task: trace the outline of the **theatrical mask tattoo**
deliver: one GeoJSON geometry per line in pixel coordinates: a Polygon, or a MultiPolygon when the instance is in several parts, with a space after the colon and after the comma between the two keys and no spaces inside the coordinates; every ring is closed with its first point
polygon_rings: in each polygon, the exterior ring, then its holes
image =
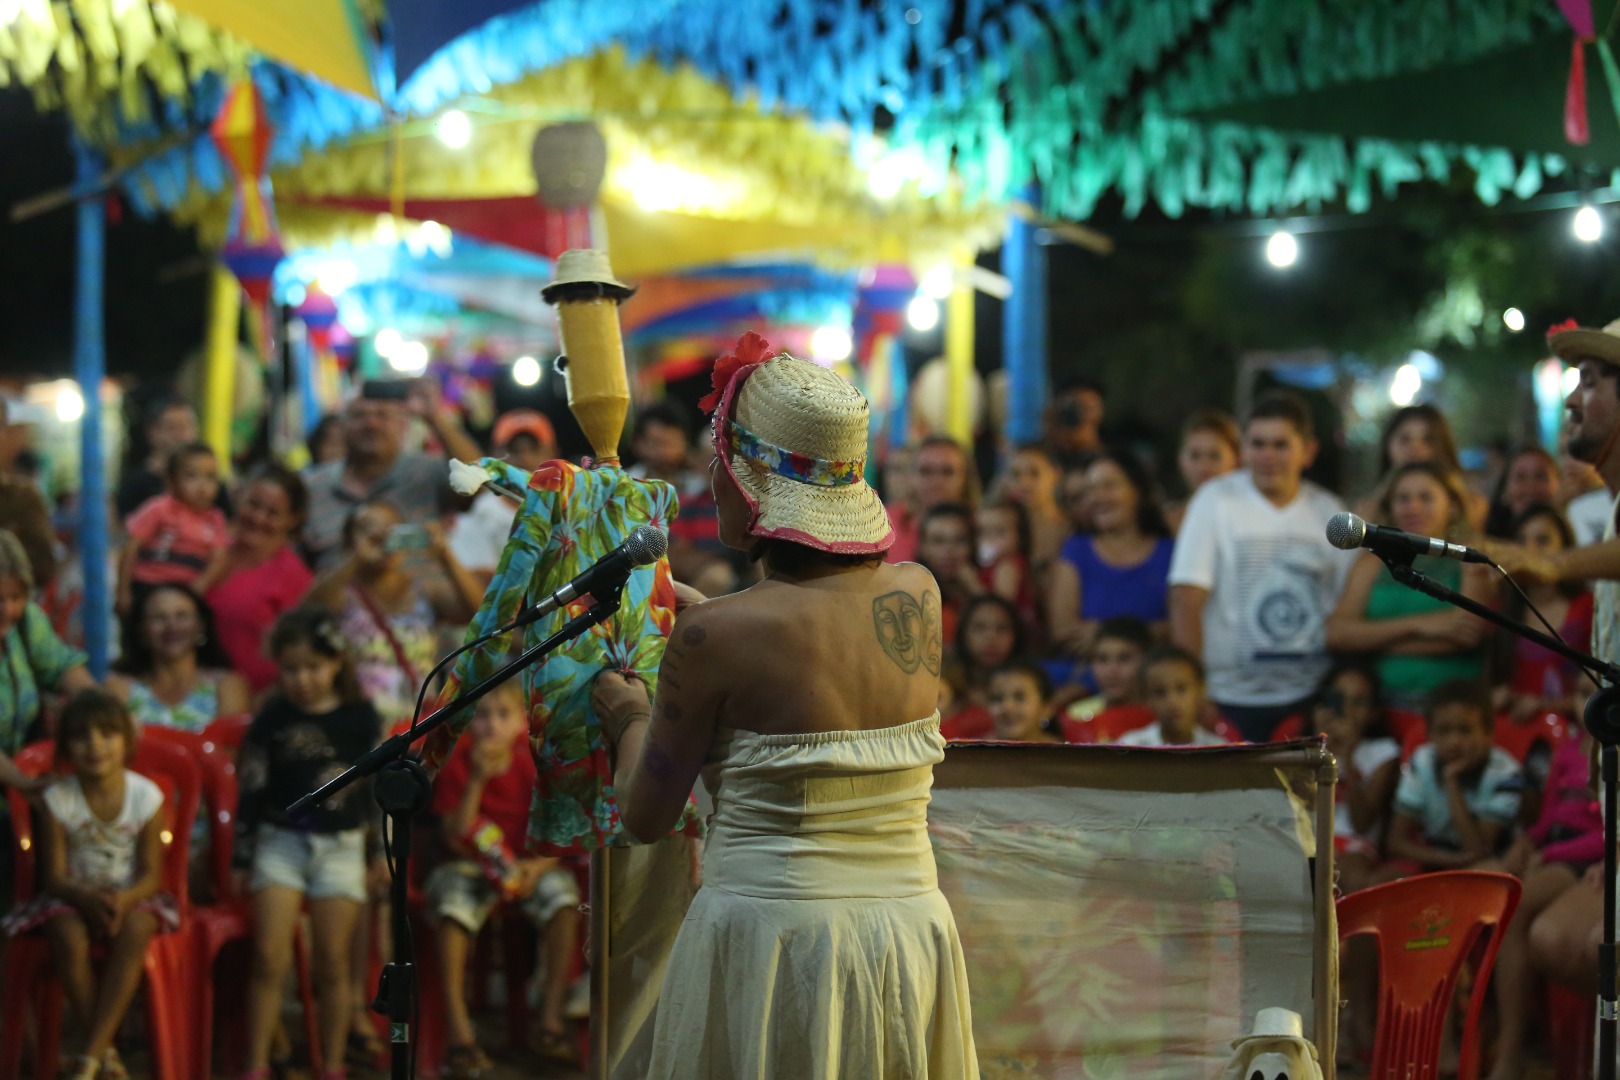
{"type": "Polygon", "coordinates": [[[874,623],[880,647],[907,674],[915,673],[921,667],[936,676],[940,671],[942,650],[941,633],[941,610],[938,596],[931,591],[925,591],[920,602],[908,592],[896,591],[877,597],[873,602],[874,623]]]}

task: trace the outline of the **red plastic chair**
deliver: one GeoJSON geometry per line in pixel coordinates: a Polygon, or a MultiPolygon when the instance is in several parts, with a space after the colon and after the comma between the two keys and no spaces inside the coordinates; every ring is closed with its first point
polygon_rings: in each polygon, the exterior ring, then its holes
{"type": "Polygon", "coordinates": [[[1596,1026],[1596,1007],[1592,995],[1578,993],[1558,983],[1548,981],[1546,988],[1547,1042],[1551,1049],[1555,1075],[1561,1080],[1591,1080],[1593,1073],[1596,1026]]]}
{"type": "Polygon", "coordinates": [[[205,745],[213,745],[224,749],[234,758],[251,723],[251,714],[217,717],[202,730],[202,738],[205,745]]]}
{"type": "MultiPolygon", "coordinates": [[[[165,793],[162,888],[175,897],[183,920],[180,931],[153,936],[145,955],[146,999],[155,1075],[161,1080],[190,1080],[191,1058],[187,1033],[191,988],[186,953],[189,906],[187,882],[191,822],[197,813],[199,786],[198,769],[187,750],[157,740],[139,740],[131,769],[157,782],[165,793]]],[[[19,1076],[26,1021],[31,1003],[37,1006],[35,1069],[38,1076],[53,1079],[58,1069],[62,994],[51,968],[48,944],[42,936],[32,935],[12,939],[6,955],[6,968],[0,991],[0,1080],[15,1080],[19,1076]]],[[[13,853],[18,900],[30,898],[36,888],[32,821],[26,800],[14,790],[9,793],[16,844],[13,853]]],[[[14,760],[29,775],[44,775],[55,765],[55,744],[48,742],[29,745],[14,760]]]]}
{"type": "Polygon", "coordinates": [[[1474,871],[1450,871],[1417,876],[1362,890],[1337,901],[1340,940],[1366,933],[1377,938],[1380,976],[1376,1026],[1370,1080],[1428,1080],[1437,1076],[1443,1022],[1451,1006],[1458,976],[1483,939],[1484,943],[1460,1040],[1459,1080],[1475,1080],[1479,1069],[1476,1029],[1501,937],[1499,930],[1508,923],[1520,899],[1520,882],[1511,875],[1474,871]]]}
{"type": "MultiPolygon", "coordinates": [[[[230,717],[213,721],[200,735],[169,729],[159,736],[191,749],[200,770],[202,799],[208,822],[211,889],[218,902],[194,908],[189,924],[191,969],[195,975],[196,1022],[192,1050],[196,1080],[207,1080],[212,1074],[216,1005],[215,967],[222,951],[233,942],[252,941],[252,911],[244,898],[234,896],[231,868],[237,798],[235,756],[250,717],[230,717]]],[[[318,1020],[307,950],[301,925],[295,928],[293,945],[296,977],[305,1019],[305,1031],[313,1073],[323,1072],[318,1020]]],[[[161,729],[148,727],[147,732],[155,734],[161,729]]]]}
{"type": "Polygon", "coordinates": [[[1539,746],[1552,755],[1575,731],[1568,720],[1558,713],[1545,713],[1533,717],[1523,724],[1516,724],[1505,715],[1497,715],[1494,726],[1494,744],[1509,752],[1521,764],[1525,763],[1532,750],[1539,746]]]}

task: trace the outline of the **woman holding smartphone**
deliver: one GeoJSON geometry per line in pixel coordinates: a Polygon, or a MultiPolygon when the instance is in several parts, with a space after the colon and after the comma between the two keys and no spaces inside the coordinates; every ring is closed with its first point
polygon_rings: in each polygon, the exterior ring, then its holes
{"type": "Polygon", "coordinates": [[[465,624],[476,610],[482,594],[476,579],[455,559],[437,525],[404,525],[396,508],[385,501],[370,501],[353,509],[342,530],[343,558],[314,584],[307,601],[333,611],[352,650],[362,691],[390,727],[412,719],[421,682],[436,661],[439,624],[465,624]],[[445,582],[419,580],[404,568],[407,553],[428,550],[443,566],[445,582]]]}

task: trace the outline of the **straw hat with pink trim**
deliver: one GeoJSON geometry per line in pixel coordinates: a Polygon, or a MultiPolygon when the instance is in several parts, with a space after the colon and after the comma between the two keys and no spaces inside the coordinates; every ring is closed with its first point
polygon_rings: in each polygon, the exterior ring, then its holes
{"type": "Polygon", "coordinates": [[[714,408],[714,439],[720,458],[752,509],[747,534],[760,538],[785,540],[834,554],[881,554],[893,544],[893,534],[884,506],[864,478],[870,412],[866,399],[853,385],[824,367],[786,354],[772,355],[765,339],[750,331],[740,339],[735,352],[716,361],[713,377],[715,391],[699,403],[703,409],[714,408]]]}

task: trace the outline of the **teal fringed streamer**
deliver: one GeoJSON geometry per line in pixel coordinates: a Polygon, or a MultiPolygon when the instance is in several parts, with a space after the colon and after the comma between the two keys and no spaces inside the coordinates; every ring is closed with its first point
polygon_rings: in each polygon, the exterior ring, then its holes
{"type": "Polygon", "coordinates": [[[1604,73],[1611,105],[1617,124],[1620,124],[1620,71],[1608,41],[1603,37],[1599,37],[1596,42],[1597,50],[1604,73]]]}

